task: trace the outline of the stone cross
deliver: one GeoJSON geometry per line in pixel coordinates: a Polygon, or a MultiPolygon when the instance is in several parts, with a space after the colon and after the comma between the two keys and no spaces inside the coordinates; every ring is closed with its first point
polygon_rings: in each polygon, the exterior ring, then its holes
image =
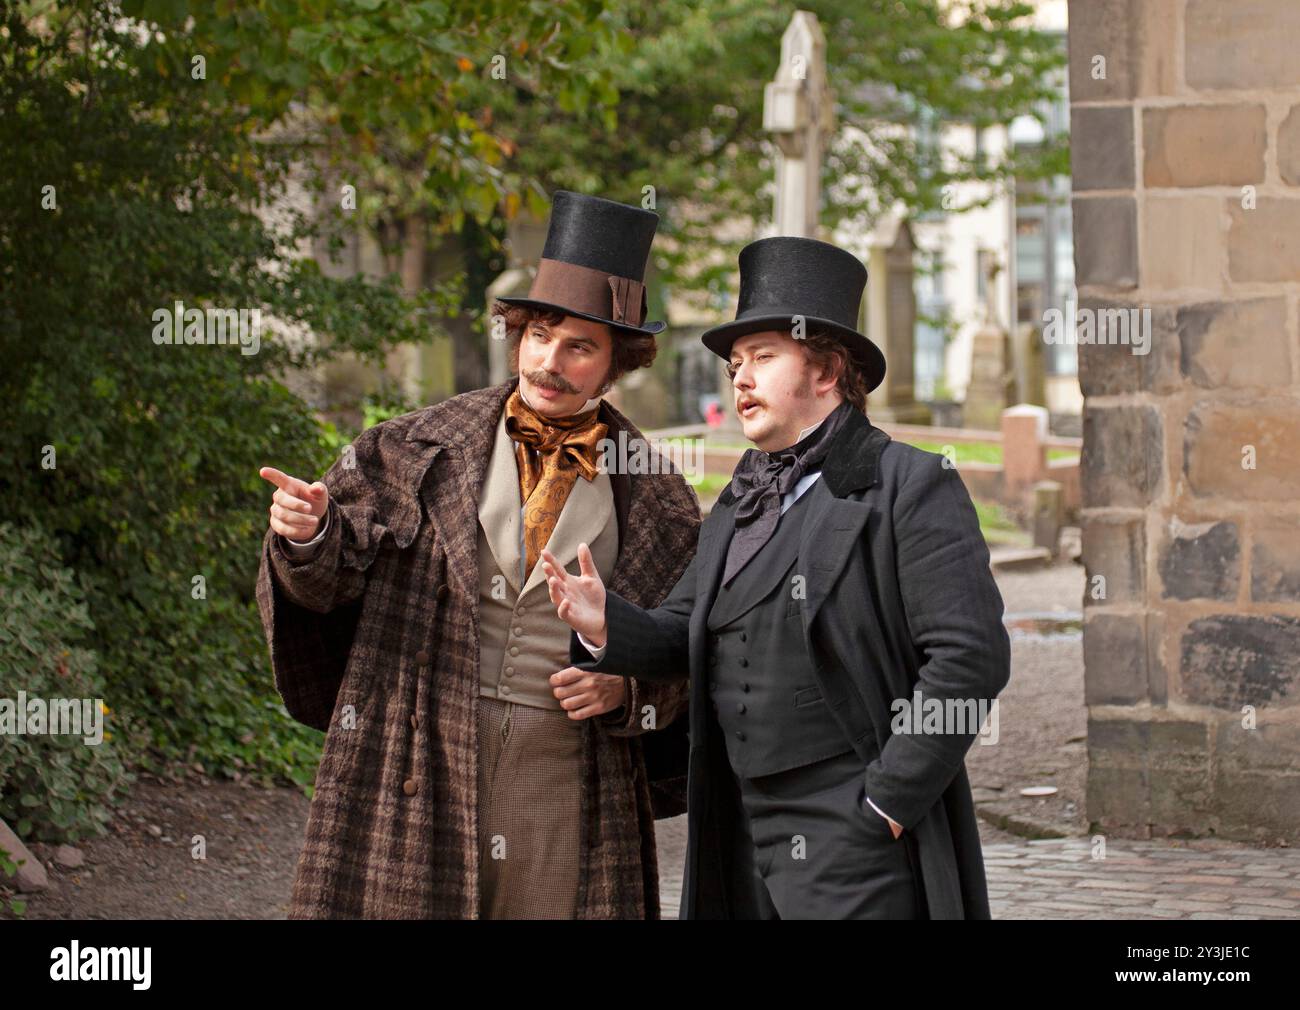
{"type": "Polygon", "coordinates": [[[795,12],[781,40],[781,61],[775,79],[765,86],[763,128],[773,134],[778,145],[774,218],[777,234],[817,238],[820,204],[820,178],[823,152],[834,128],[833,95],[826,83],[826,41],[815,14],[800,10],[795,12]]]}

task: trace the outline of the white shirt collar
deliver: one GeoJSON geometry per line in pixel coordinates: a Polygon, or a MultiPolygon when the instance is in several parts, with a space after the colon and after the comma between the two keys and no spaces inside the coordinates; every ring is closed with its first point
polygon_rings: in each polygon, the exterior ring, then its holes
{"type": "Polygon", "coordinates": [[[825,423],[834,411],[834,407],[822,420],[801,430],[796,440],[795,444],[801,441],[818,428],[825,423]]]}

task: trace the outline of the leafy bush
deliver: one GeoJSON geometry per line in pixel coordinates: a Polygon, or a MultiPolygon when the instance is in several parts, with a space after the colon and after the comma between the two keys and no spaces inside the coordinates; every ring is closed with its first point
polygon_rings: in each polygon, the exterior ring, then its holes
{"type": "MultiPolygon", "coordinates": [[[[59,564],[57,547],[41,532],[0,522],[0,702],[19,705],[18,691],[46,703],[54,699],[102,699],[106,691],[93,652],[80,644],[93,629],[82,592],[71,572],[59,564]]],[[[53,735],[47,732],[6,735],[0,750],[0,816],[21,837],[44,841],[71,842],[100,832],[117,792],[130,780],[116,743],[124,734],[108,729],[118,723],[106,709],[101,714],[104,741],[95,745],[83,742],[90,728],[83,725],[81,735],[53,735]]]]}
{"type": "MultiPolygon", "coordinates": [[[[214,92],[188,77],[188,40],[142,36],[105,5],[50,6],[36,19],[24,5],[0,6],[0,149],[6,153],[0,191],[0,398],[6,406],[6,433],[0,444],[0,518],[50,534],[57,564],[76,571],[89,620],[82,628],[115,718],[130,721],[129,761],[165,776],[180,764],[213,775],[311,783],[322,735],[290,721],[274,688],[254,590],[271,489],[257,474],[263,464],[312,477],[326,470],[338,440],[281,381],[288,368],[316,365],[344,352],[380,362],[394,344],[429,338],[393,279],[331,278],[300,252],[322,229],[282,200],[289,161],[303,145],[249,132],[238,110],[213,101],[214,92]],[[259,311],[266,322],[256,354],[239,344],[161,345],[155,341],[156,314],[180,300],[186,307],[259,311]],[[316,339],[293,342],[280,336],[309,330],[316,339]],[[285,209],[263,220],[256,208],[285,209]]],[[[23,607],[12,630],[35,641],[23,607]]],[[[0,674],[5,687],[28,669],[5,667],[0,674]]]]}

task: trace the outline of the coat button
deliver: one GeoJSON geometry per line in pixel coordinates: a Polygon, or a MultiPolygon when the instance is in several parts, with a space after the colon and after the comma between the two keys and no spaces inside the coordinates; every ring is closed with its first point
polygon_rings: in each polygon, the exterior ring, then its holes
{"type": "Polygon", "coordinates": [[[408,796],[414,796],[418,790],[418,784],[415,779],[407,779],[403,785],[403,792],[408,796]]]}
{"type": "Polygon", "coordinates": [[[745,632],[741,631],[739,635],[739,638],[741,642],[747,641],[747,636],[745,632]]]}
{"type": "Polygon", "coordinates": [[[518,656],[519,650],[517,646],[511,646],[509,651],[511,656],[518,656]]]}
{"type": "Polygon", "coordinates": [[[419,724],[418,717],[414,714],[412,714],[410,718],[410,722],[413,729],[417,729],[419,724]]]}
{"type": "Polygon", "coordinates": [[[747,693],[750,691],[750,686],[747,682],[743,682],[741,686],[742,690],[747,693]]]}
{"type": "Polygon", "coordinates": [[[745,703],[741,702],[737,704],[737,712],[740,714],[744,714],[746,711],[746,707],[745,703]]]}
{"type": "Polygon", "coordinates": [[[716,665],[719,661],[717,654],[710,654],[709,661],[710,665],[716,665]]]}
{"type": "Polygon", "coordinates": [[[503,695],[509,695],[511,692],[511,688],[507,685],[502,685],[500,688],[500,693],[503,695]]]}
{"type": "Polygon", "coordinates": [[[440,603],[446,600],[449,594],[449,587],[445,584],[441,584],[436,591],[436,598],[440,603]]]}
{"type": "Polygon", "coordinates": [[[748,660],[744,657],[739,658],[739,665],[742,667],[746,667],[749,665],[748,660]]]}
{"type": "Polygon", "coordinates": [[[736,737],[742,742],[746,741],[746,736],[743,730],[736,730],[736,737]]]}
{"type": "Polygon", "coordinates": [[[516,626],[514,629],[514,634],[517,636],[521,636],[524,632],[523,626],[516,626]]]}
{"type": "Polygon", "coordinates": [[[422,665],[429,663],[429,653],[424,650],[419,650],[416,655],[416,662],[422,665]]]}

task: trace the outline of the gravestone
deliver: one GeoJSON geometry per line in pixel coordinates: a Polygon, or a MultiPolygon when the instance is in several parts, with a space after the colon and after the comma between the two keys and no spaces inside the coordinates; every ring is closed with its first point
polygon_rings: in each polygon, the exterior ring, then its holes
{"type": "Polygon", "coordinates": [[[970,376],[963,408],[963,425],[969,428],[995,430],[999,428],[1002,411],[1016,401],[1016,377],[1013,350],[1009,333],[998,321],[993,305],[996,276],[1000,268],[992,261],[987,270],[986,299],[983,309],[983,323],[974,335],[972,343],[970,376]]]}
{"type": "Polygon", "coordinates": [[[887,367],[884,382],[869,395],[868,412],[873,419],[900,424],[928,424],[932,421],[929,409],[914,399],[914,373],[916,306],[914,287],[914,240],[909,223],[899,215],[888,215],[873,231],[868,242],[868,277],[864,309],[865,321],[863,331],[884,353],[887,367]]]}

